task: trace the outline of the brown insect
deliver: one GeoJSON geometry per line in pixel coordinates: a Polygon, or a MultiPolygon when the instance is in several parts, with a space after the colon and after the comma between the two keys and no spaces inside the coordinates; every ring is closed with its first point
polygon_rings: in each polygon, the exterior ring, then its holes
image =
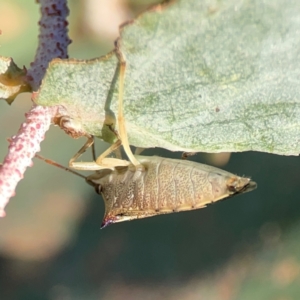
{"type": "Polygon", "coordinates": [[[155,156],[151,157],[141,156],[136,157],[145,169],[137,169],[131,164],[127,166],[115,167],[113,170],[107,169],[100,170],[86,178],[87,182],[95,187],[96,191],[103,196],[105,207],[105,213],[101,228],[114,223],[149,217],[168,213],[192,210],[206,207],[209,204],[232,196],[250,191],[256,188],[256,183],[247,178],[237,176],[233,174],[211,166],[184,160],[164,158],[155,156]]]}
{"type": "Polygon", "coordinates": [[[129,162],[127,166],[119,166],[109,169],[102,169],[91,175],[86,177],[70,169],[37,155],[37,157],[42,159],[48,163],[57,166],[82,177],[84,177],[89,184],[95,187],[96,192],[102,195],[105,205],[105,213],[101,227],[102,228],[114,223],[149,217],[157,215],[203,208],[210,204],[229,197],[254,190],[257,186],[255,182],[245,177],[240,177],[229,172],[207,165],[185,160],[165,158],[154,156],[136,156],[142,167],[138,168],[129,162]]]}

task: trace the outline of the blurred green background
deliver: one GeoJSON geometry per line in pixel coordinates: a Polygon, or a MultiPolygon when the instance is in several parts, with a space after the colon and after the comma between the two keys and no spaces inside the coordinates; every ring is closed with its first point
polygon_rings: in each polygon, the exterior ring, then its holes
{"type": "MultiPolygon", "coordinates": [[[[102,199],[83,180],[35,159],[33,167],[28,169],[7,209],[7,217],[0,220],[0,299],[51,299],[55,300],[70,299],[192,299],[240,300],[264,299],[281,300],[300,299],[300,203],[299,198],[300,162],[298,157],[285,157],[253,152],[246,153],[211,155],[199,154],[189,159],[219,166],[231,172],[252,177],[259,185],[256,191],[218,203],[203,210],[169,215],[117,224],[100,231],[100,226],[104,210],[102,199]]],[[[70,11],[70,36],[73,42],[69,48],[70,58],[91,58],[99,56],[112,49],[114,41],[118,34],[118,24],[133,17],[148,6],[151,1],[99,0],[69,1],[70,11]]],[[[37,45],[39,6],[35,1],[9,0],[0,0],[0,55],[13,57],[18,66],[28,66],[33,59],[37,45]]],[[[7,138],[15,134],[24,120],[24,113],[31,108],[30,95],[21,95],[10,107],[4,102],[0,102],[0,154],[3,159],[7,151],[7,138]]],[[[57,128],[52,127],[41,146],[41,155],[66,165],[72,156],[84,143],[84,139],[74,140],[57,128]]],[[[159,149],[145,151],[145,155],[159,155],[179,158],[182,153],[172,153],[159,149]]],[[[101,153],[107,145],[97,141],[97,152],[101,153]]],[[[86,159],[91,159],[88,152],[86,159]]]]}

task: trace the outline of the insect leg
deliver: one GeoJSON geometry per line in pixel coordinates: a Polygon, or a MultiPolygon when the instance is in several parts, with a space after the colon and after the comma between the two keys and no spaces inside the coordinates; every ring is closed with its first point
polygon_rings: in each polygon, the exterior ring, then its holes
{"type": "Polygon", "coordinates": [[[119,133],[122,143],[125,152],[131,163],[137,168],[142,168],[143,170],[143,167],[140,162],[136,159],[131,150],[130,147],[129,143],[126,129],[124,113],[123,104],[124,85],[124,81],[126,66],[126,62],[121,52],[120,53],[118,42],[117,43],[116,48],[117,54],[119,61],[120,67],[119,88],[118,119],[118,123],[119,133]]]}
{"type": "Polygon", "coordinates": [[[94,142],[91,146],[92,150],[92,156],[94,161],[96,161],[96,155],[95,144],[94,142]]]}
{"type": "Polygon", "coordinates": [[[76,169],[76,165],[75,161],[90,147],[94,144],[94,137],[90,135],[88,137],[87,135],[87,140],[85,144],[80,149],[70,160],[69,163],[69,167],[74,168],[76,169]]]}
{"type": "Polygon", "coordinates": [[[87,141],[81,149],[73,156],[69,162],[69,167],[79,170],[93,170],[108,169],[113,168],[116,166],[128,166],[129,162],[125,160],[115,158],[111,158],[107,157],[107,156],[118,148],[119,148],[121,144],[121,140],[118,140],[113,144],[96,159],[96,161],[90,162],[76,162],[76,161],[86,150],[88,148],[92,146],[94,142],[94,140],[93,136],[89,136],[87,141]]]}
{"type": "Polygon", "coordinates": [[[112,158],[106,157],[110,154],[115,151],[121,146],[122,142],[120,139],[119,139],[100,155],[96,160],[96,164],[100,165],[101,166],[113,167],[118,166],[125,166],[129,165],[129,162],[128,161],[117,158],[112,158]]]}

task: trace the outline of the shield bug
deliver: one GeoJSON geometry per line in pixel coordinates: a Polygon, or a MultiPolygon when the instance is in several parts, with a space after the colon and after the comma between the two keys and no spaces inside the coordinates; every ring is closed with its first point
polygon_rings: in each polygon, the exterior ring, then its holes
{"type": "Polygon", "coordinates": [[[105,205],[105,214],[102,222],[101,229],[111,224],[126,221],[176,212],[193,210],[206,207],[209,204],[240,194],[254,190],[256,187],[256,183],[245,177],[241,177],[220,169],[207,165],[185,160],[173,159],[154,156],[136,156],[142,167],[138,168],[127,161],[128,165],[118,166],[108,169],[102,169],[89,176],[86,177],[68,168],[63,167],[51,161],[38,156],[49,163],[84,177],[89,184],[95,187],[96,192],[102,195],[105,205]]]}

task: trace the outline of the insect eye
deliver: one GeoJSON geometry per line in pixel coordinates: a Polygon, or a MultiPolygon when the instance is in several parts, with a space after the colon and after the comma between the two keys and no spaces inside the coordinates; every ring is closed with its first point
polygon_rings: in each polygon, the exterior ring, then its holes
{"type": "Polygon", "coordinates": [[[95,192],[98,194],[101,194],[102,187],[99,183],[99,185],[97,185],[93,188],[95,188],[95,192]]]}

